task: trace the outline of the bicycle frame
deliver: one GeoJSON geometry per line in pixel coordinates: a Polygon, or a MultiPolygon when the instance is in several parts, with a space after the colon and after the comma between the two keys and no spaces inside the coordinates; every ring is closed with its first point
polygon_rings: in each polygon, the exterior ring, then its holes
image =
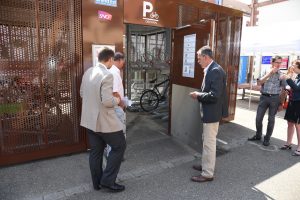
{"type": "Polygon", "coordinates": [[[170,79],[169,78],[165,80],[160,83],[156,84],[155,84],[153,89],[159,96],[159,100],[160,100],[164,97],[169,86],[169,83],[170,79]],[[168,83],[166,86],[167,87],[164,87],[162,92],[160,93],[158,89],[159,86],[164,84],[167,83],[168,83]]]}
{"type": "MultiPolygon", "coordinates": [[[[166,93],[169,87],[169,78],[167,78],[167,79],[157,84],[155,84],[153,88],[144,90],[143,93],[140,98],[140,104],[142,109],[147,112],[154,110],[158,107],[160,101],[161,102],[167,99],[166,97],[166,93]],[[158,88],[158,87],[162,85],[165,84],[161,93],[158,88]]],[[[156,79],[155,80],[156,82],[156,79]]]]}

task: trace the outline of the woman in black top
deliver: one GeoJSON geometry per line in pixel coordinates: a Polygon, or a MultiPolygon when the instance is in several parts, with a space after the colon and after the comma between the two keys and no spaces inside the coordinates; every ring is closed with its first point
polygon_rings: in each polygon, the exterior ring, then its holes
{"type": "Polygon", "coordinates": [[[287,109],[284,117],[288,122],[288,127],[287,140],[286,144],[282,147],[280,148],[283,150],[287,149],[291,149],[292,140],[295,128],[297,133],[298,144],[297,148],[293,154],[295,156],[300,156],[300,60],[295,60],[297,61],[294,61],[292,66],[293,70],[297,75],[295,79],[293,81],[292,76],[292,74],[282,75],[281,77],[282,79],[286,79],[287,84],[290,86],[291,90],[290,89],[289,101],[287,109]]]}

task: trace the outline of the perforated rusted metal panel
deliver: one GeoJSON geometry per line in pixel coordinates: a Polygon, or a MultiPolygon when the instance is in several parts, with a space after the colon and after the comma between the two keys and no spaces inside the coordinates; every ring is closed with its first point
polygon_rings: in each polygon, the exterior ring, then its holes
{"type": "Polygon", "coordinates": [[[8,164],[83,150],[86,144],[84,135],[79,126],[79,107],[78,91],[82,67],[81,0],[8,0],[0,0],[0,121],[0,165],[8,164]]]}

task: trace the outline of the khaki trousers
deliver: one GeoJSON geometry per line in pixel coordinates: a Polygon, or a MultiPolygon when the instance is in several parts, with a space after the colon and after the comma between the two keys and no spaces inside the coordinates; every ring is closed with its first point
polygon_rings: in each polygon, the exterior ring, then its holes
{"type": "Polygon", "coordinates": [[[218,133],[219,123],[220,122],[217,122],[213,123],[203,123],[203,136],[202,134],[203,144],[202,163],[202,171],[201,175],[205,177],[209,177],[210,178],[214,176],[214,172],[216,159],[216,137],[218,133]]]}

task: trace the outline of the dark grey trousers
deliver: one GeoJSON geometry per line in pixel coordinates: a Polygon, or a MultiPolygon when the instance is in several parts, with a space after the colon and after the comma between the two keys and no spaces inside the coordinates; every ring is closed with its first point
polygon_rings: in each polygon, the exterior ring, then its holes
{"type": "Polygon", "coordinates": [[[273,132],[275,121],[275,116],[277,112],[278,108],[280,102],[279,95],[275,96],[268,97],[268,96],[261,95],[257,111],[256,118],[256,131],[257,129],[256,135],[259,137],[263,136],[262,135],[263,123],[263,119],[265,114],[268,108],[268,123],[267,127],[266,138],[265,139],[269,140],[273,132]]]}
{"type": "Polygon", "coordinates": [[[123,131],[120,131],[112,133],[102,133],[98,132],[96,133],[88,129],[88,136],[91,150],[90,151],[89,162],[92,179],[94,187],[98,187],[100,184],[108,186],[112,186],[115,182],[120,168],[121,162],[123,158],[126,147],[126,142],[125,137],[123,131]],[[106,146],[106,144],[110,145],[112,149],[107,159],[107,163],[106,167],[103,172],[102,166],[104,149],[106,146]]]}

